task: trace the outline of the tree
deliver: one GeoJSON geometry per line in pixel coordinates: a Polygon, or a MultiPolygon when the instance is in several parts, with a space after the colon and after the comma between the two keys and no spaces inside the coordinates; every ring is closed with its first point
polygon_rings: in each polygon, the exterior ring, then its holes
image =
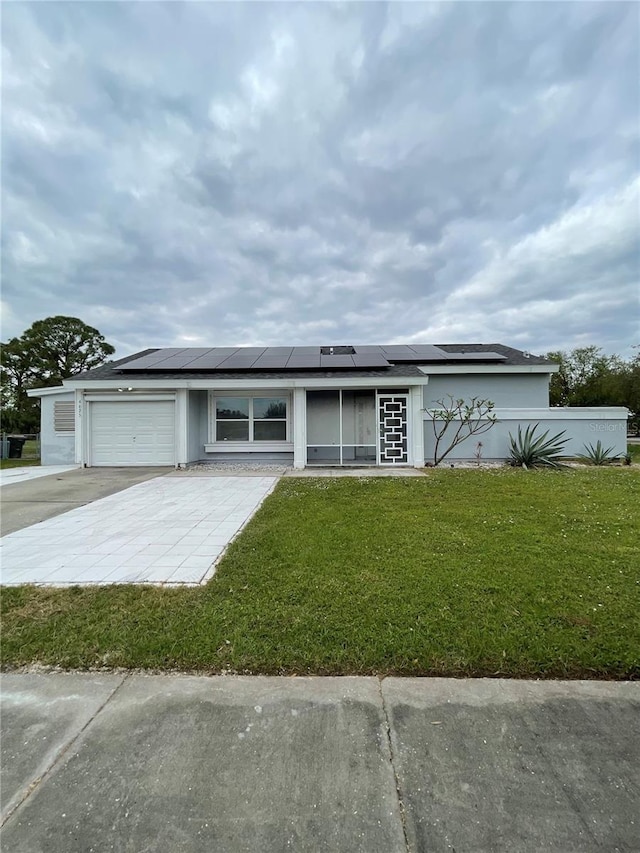
{"type": "Polygon", "coordinates": [[[454,399],[452,395],[448,395],[448,400],[437,400],[434,407],[424,409],[431,418],[435,438],[434,459],[433,463],[436,467],[455,447],[473,435],[480,435],[491,429],[498,419],[493,413],[494,403],[488,400],[474,397],[468,402],[463,399],[454,399]],[[457,423],[452,433],[448,428],[457,423]]]}
{"type": "Polygon", "coordinates": [[[41,381],[48,384],[62,382],[62,380],[101,365],[115,350],[98,330],[73,317],[56,316],[37,321],[23,334],[21,340],[34,361],[41,381]]]}
{"type": "Polygon", "coordinates": [[[640,345],[632,347],[636,352],[630,361],[626,364],[626,368],[623,374],[620,378],[620,391],[619,398],[621,402],[617,404],[626,406],[632,412],[632,419],[637,425],[640,420],[640,345]]]}
{"type": "Polygon", "coordinates": [[[6,344],[1,344],[1,360],[0,367],[2,398],[2,432],[11,432],[18,431],[29,432],[36,431],[39,420],[39,413],[37,401],[28,397],[26,392],[28,388],[33,387],[37,378],[37,373],[28,352],[18,338],[13,338],[6,344]]]}
{"type": "Polygon", "coordinates": [[[38,430],[39,418],[37,401],[28,397],[26,391],[31,388],[60,384],[62,380],[100,365],[115,351],[98,330],[73,317],[57,316],[37,321],[20,336],[0,345],[1,352],[0,371],[3,409],[3,431],[33,432],[38,430]]]}
{"type": "Polygon", "coordinates": [[[565,406],[601,406],[606,405],[625,406],[635,412],[638,412],[638,391],[640,379],[640,360],[637,354],[631,362],[626,362],[616,355],[606,356],[598,346],[592,346],[577,348],[568,353],[560,351],[547,353],[547,358],[557,362],[560,366],[559,372],[552,375],[550,383],[550,404],[565,406]]]}

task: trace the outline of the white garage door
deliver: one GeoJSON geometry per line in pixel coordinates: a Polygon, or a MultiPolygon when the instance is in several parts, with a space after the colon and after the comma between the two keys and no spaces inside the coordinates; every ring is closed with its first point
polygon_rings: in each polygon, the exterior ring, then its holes
{"type": "Polygon", "coordinates": [[[175,428],[174,401],[153,401],[91,402],[90,465],[97,466],[140,465],[173,465],[175,458],[175,428]]]}

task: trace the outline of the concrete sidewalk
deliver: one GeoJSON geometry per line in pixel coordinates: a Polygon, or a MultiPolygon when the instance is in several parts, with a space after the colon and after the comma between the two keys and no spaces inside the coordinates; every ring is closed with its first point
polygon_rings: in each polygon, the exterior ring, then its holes
{"type": "Polygon", "coordinates": [[[212,677],[99,674],[6,674],[2,680],[3,849],[19,853],[87,853],[91,851],[170,851],[241,853],[292,851],[344,851],[348,853],[421,853],[425,851],[638,851],[640,842],[640,684],[603,682],[524,682],[500,680],[212,677]]]}

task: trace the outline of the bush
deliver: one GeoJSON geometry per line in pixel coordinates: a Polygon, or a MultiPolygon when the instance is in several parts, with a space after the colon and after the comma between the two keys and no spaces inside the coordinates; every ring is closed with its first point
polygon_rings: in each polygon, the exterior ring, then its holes
{"type": "Polygon", "coordinates": [[[536,437],[535,433],[540,423],[527,427],[523,435],[520,425],[518,429],[517,441],[510,433],[510,462],[512,466],[528,468],[543,467],[559,468],[566,467],[561,461],[563,450],[569,438],[563,438],[566,431],[561,432],[547,440],[548,430],[541,437],[536,437]]]}
{"type": "Polygon", "coordinates": [[[599,439],[595,446],[591,445],[585,445],[585,452],[577,458],[586,463],[598,466],[609,464],[619,459],[622,454],[613,454],[613,446],[605,449],[599,439]]]}

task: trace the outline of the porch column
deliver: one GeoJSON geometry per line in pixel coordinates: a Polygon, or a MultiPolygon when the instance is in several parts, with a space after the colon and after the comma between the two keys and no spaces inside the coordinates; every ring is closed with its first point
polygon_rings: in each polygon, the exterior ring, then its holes
{"type": "Polygon", "coordinates": [[[293,431],[294,453],[294,468],[301,469],[306,466],[306,393],[305,389],[296,387],[293,391],[293,431]]]}
{"type": "Polygon", "coordinates": [[[188,389],[177,389],[176,393],[175,408],[175,433],[176,437],[175,456],[175,467],[185,467],[188,461],[188,437],[189,433],[188,414],[188,389]]]}
{"type": "Polygon", "coordinates": [[[75,464],[86,465],[87,461],[85,457],[85,448],[88,447],[86,437],[87,420],[85,416],[86,412],[86,406],[84,398],[84,392],[77,388],[74,395],[75,417],[75,464]]]}
{"type": "Polygon", "coordinates": [[[411,446],[410,447],[409,462],[413,467],[420,468],[424,467],[425,458],[424,453],[424,425],[422,407],[423,409],[423,386],[412,386],[410,389],[411,446]]]}

